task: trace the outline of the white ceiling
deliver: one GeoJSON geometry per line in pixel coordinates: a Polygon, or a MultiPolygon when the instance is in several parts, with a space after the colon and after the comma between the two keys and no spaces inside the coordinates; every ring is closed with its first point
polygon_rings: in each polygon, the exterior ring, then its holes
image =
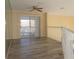
{"type": "Polygon", "coordinates": [[[36,5],[38,5],[38,7],[42,7],[44,12],[48,12],[49,14],[58,15],[69,15],[73,16],[74,10],[74,0],[10,0],[12,9],[15,10],[27,10],[33,6],[36,5]]]}

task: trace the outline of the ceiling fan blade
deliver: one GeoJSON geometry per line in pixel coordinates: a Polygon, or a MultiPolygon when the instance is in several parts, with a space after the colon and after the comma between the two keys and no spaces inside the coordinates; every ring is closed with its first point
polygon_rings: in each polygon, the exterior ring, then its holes
{"type": "Polygon", "coordinates": [[[42,12],[42,10],[36,9],[37,11],[42,12]]]}
{"type": "Polygon", "coordinates": [[[30,11],[30,12],[35,10],[41,12],[42,12],[42,9],[44,8],[38,8],[37,6],[33,6],[26,9],[30,11]]]}
{"type": "Polygon", "coordinates": [[[44,9],[42,8],[37,8],[40,9],[44,9]]]}
{"type": "Polygon", "coordinates": [[[36,9],[38,7],[34,6],[33,5],[33,9],[36,9]]]}

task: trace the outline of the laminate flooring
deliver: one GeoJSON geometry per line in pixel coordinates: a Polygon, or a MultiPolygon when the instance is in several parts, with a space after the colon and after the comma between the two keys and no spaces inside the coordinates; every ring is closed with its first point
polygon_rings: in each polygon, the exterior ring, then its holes
{"type": "Polygon", "coordinates": [[[64,57],[62,47],[61,42],[58,42],[52,39],[46,38],[28,38],[26,39],[18,39],[10,40],[10,42],[7,53],[6,59],[64,59],[64,57]]]}

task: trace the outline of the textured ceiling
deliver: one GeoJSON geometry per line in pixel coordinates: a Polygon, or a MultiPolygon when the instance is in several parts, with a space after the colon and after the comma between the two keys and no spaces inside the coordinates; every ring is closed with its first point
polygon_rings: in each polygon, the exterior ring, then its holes
{"type": "Polygon", "coordinates": [[[49,14],[58,15],[69,15],[73,16],[74,10],[74,0],[10,0],[12,9],[15,10],[26,10],[30,9],[33,5],[38,5],[38,7],[42,7],[44,12],[48,12],[49,14]]]}

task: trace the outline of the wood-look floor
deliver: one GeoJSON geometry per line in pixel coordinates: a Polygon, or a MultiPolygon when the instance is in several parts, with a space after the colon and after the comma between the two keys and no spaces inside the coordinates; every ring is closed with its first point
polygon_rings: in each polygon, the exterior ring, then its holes
{"type": "Polygon", "coordinates": [[[28,38],[30,39],[20,39],[12,40],[10,43],[7,54],[7,59],[64,59],[64,56],[63,55],[61,43],[51,39],[43,38],[38,39],[32,38],[28,38]]]}

